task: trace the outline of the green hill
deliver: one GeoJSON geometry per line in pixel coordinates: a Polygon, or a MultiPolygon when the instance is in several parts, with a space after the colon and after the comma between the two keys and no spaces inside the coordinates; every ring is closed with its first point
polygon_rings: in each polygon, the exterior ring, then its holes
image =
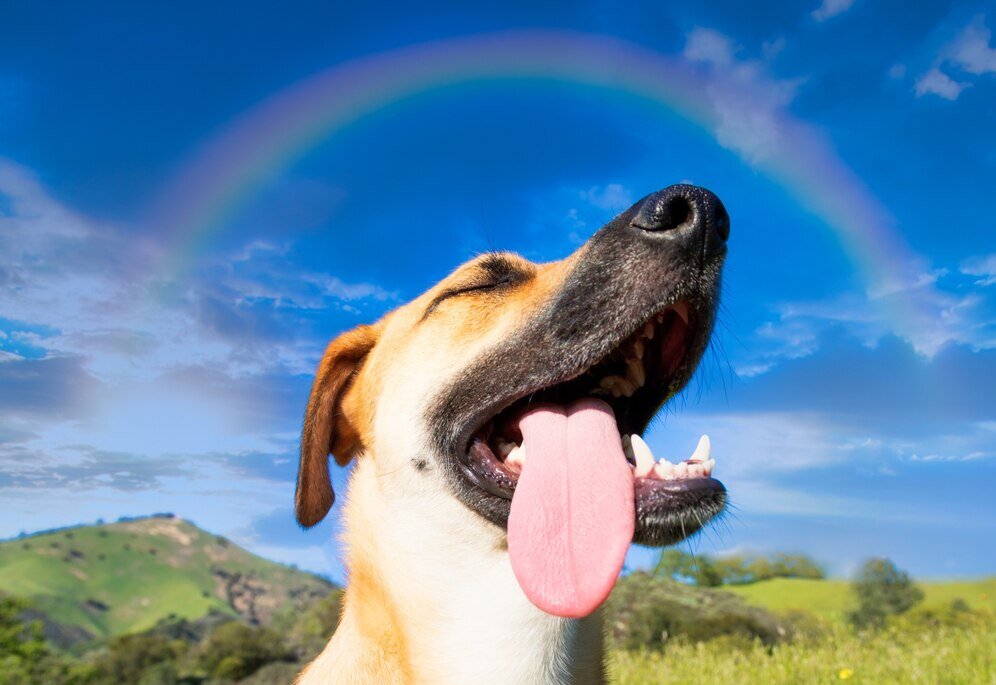
{"type": "MultiPolygon", "coordinates": [[[[742,597],[750,604],[774,611],[804,610],[824,618],[835,620],[842,619],[848,611],[854,608],[854,600],[848,581],[835,579],[821,580],[786,578],[777,578],[744,585],[733,585],[722,588],[742,597]]],[[[987,609],[996,613],[996,577],[975,580],[929,581],[916,583],[924,590],[923,608],[943,608],[956,599],[961,599],[974,609],[987,609]]]]}
{"type": "Polygon", "coordinates": [[[219,536],[212,535],[183,520],[167,515],[101,525],[85,526],[42,533],[0,543],[0,592],[29,600],[51,620],[66,627],[83,629],[95,637],[105,637],[148,629],[169,615],[195,620],[213,611],[241,617],[251,623],[269,624],[277,615],[303,609],[335,588],[320,577],[260,558],[219,536]]]}

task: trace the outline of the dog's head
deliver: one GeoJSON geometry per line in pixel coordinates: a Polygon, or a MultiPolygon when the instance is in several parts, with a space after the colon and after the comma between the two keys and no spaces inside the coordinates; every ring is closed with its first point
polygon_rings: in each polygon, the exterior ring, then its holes
{"type": "Polygon", "coordinates": [[[661,406],[688,383],[709,341],[714,320],[730,222],[722,203],[708,190],[679,184],[648,196],[609,222],[573,254],[557,263],[536,264],[511,253],[487,254],[464,264],[435,287],[377,322],[345,333],[329,344],[315,381],[305,418],[296,500],[297,519],[306,527],[320,522],[334,502],[327,464],[330,453],[341,466],[359,452],[372,454],[379,471],[409,469],[413,479],[437,479],[449,493],[482,519],[505,528],[522,463],[515,446],[523,439],[518,419],[540,403],[569,406],[590,395],[610,407],[625,449],[620,453],[634,465],[635,542],[646,544],[671,544],[694,532],[725,507],[725,489],[710,476],[711,463],[661,464],[648,473],[642,442],[634,449],[628,436],[641,435],[661,406]]]}

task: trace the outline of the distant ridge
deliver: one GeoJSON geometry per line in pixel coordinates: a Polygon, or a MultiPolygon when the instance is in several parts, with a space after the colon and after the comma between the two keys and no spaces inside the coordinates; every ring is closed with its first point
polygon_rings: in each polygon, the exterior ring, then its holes
{"type": "Polygon", "coordinates": [[[269,625],[276,617],[304,609],[337,588],[318,576],[261,558],[221,536],[214,535],[174,515],[165,513],[145,517],[123,518],[113,523],[73,526],[37,532],[0,542],[0,592],[29,600],[42,617],[47,631],[76,641],[83,635],[105,637],[144,630],[171,616],[195,620],[214,612],[241,618],[252,624],[269,625]]]}

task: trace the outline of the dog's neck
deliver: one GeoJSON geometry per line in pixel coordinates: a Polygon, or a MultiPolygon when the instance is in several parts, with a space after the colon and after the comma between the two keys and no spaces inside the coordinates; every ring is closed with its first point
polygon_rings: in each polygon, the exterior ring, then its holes
{"type": "Polygon", "coordinates": [[[557,618],[541,612],[526,599],[512,573],[502,531],[476,517],[446,491],[439,478],[426,478],[419,482],[378,472],[374,459],[360,459],[352,476],[345,510],[348,582],[343,617],[333,640],[298,682],[303,685],[349,682],[415,683],[520,683],[524,685],[560,685],[603,682],[601,623],[598,615],[577,621],[557,618]]]}

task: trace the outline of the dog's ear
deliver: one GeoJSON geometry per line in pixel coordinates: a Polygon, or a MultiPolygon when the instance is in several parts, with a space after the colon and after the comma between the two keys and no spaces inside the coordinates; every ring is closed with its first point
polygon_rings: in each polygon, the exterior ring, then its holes
{"type": "Polygon", "coordinates": [[[304,422],[295,500],[295,511],[298,522],[305,527],[314,526],[324,518],[334,502],[334,494],[329,473],[328,455],[333,454],[338,465],[346,465],[360,445],[360,435],[343,408],[344,397],[369,352],[377,342],[379,330],[372,326],[361,326],[339,336],[330,343],[325,352],[313,384],[304,422]]]}

